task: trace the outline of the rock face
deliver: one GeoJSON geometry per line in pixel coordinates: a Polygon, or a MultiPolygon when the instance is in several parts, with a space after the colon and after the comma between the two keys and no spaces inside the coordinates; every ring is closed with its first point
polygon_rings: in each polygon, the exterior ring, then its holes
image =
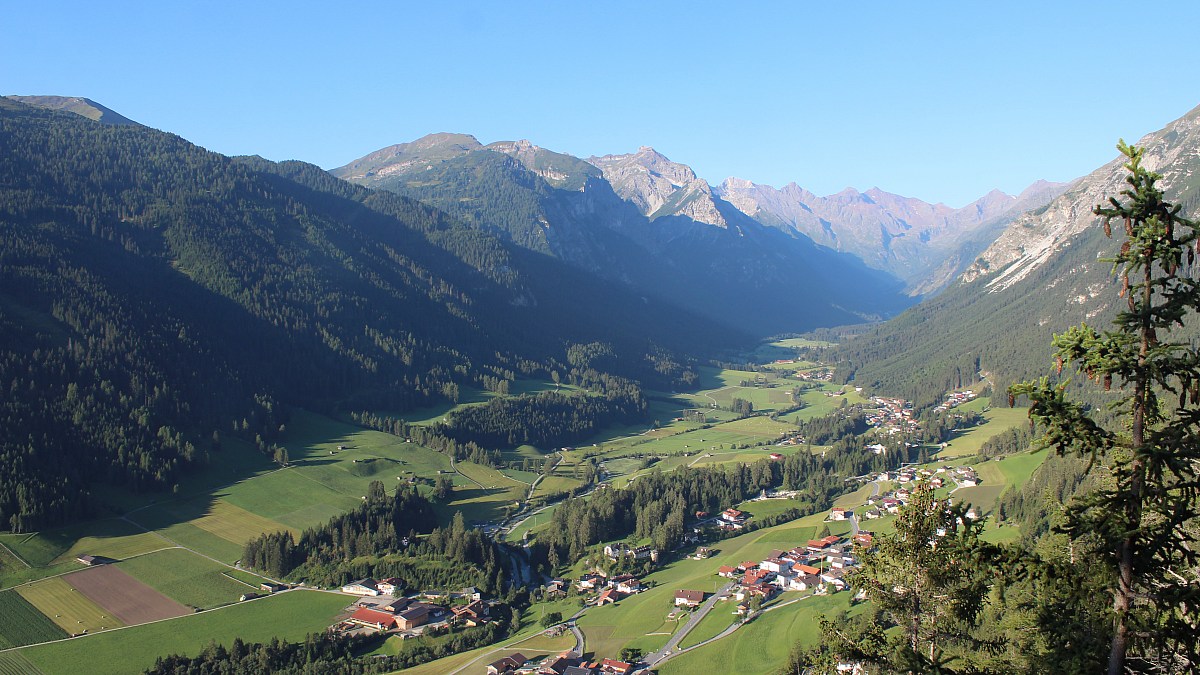
{"type": "MultiPolygon", "coordinates": [[[[1069,190],[1042,209],[1025,214],[1014,220],[988,248],[984,250],[961,277],[969,283],[993,273],[1000,273],[986,280],[987,288],[993,292],[1009,288],[1049,262],[1079,234],[1099,223],[1099,218],[1092,213],[1094,207],[1124,189],[1126,172],[1119,157],[1076,182],[1069,190]]],[[[1164,176],[1159,184],[1171,199],[1184,203],[1193,198],[1200,187],[1200,106],[1159,131],[1143,137],[1135,144],[1146,149],[1144,166],[1164,176]]]]}
{"type": "Polygon", "coordinates": [[[7,96],[6,98],[30,105],[45,108],[72,112],[92,120],[111,125],[139,125],[131,120],[92,100],[81,97],[47,96],[7,96]]]}
{"type": "Polygon", "coordinates": [[[588,158],[588,162],[600,169],[617,194],[637,207],[642,214],[653,220],[665,216],[683,216],[696,222],[727,228],[729,224],[716,203],[713,191],[706,181],[699,178],[690,167],[672,161],[648,146],[642,146],[636,153],[588,158]]]}
{"type": "Polygon", "coordinates": [[[1038,181],[1016,197],[995,190],[960,209],[888,193],[875,187],[863,193],[850,188],[826,197],[820,197],[792,183],[778,189],[737,178],[728,178],[715,192],[746,215],[766,224],[803,233],[821,245],[854,254],[873,267],[889,272],[904,280],[911,294],[925,294],[939,291],[972,261],[976,253],[983,250],[1007,220],[1031,208],[1040,207],[1065,190],[1066,185],[1038,181]]]}

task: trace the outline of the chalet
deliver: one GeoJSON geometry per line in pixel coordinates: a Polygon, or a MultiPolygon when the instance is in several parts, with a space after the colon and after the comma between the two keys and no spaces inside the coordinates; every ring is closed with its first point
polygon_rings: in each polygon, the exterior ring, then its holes
{"type": "Polygon", "coordinates": [[[791,590],[797,590],[801,591],[813,589],[820,585],[821,581],[820,577],[816,574],[799,574],[791,578],[788,588],[791,590]]]}
{"type": "Polygon", "coordinates": [[[487,670],[488,675],[499,675],[503,673],[513,672],[522,667],[529,661],[521,653],[515,653],[511,655],[504,657],[488,665],[487,670]]]}
{"type": "Polygon", "coordinates": [[[467,605],[456,607],[452,609],[454,620],[467,626],[472,627],[487,623],[490,619],[490,609],[483,601],[476,600],[467,605]]]}
{"type": "Polygon", "coordinates": [[[83,555],[76,558],[78,562],[86,566],[97,566],[115,562],[113,559],[102,556],[87,555],[83,555]]]}
{"type": "Polygon", "coordinates": [[[605,604],[614,604],[622,598],[621,592],[614,588],[609,588],[602,591],[597,598],[595,602],[596,606],[602,606],[605,604]]]}
{"type": "Polygon", "coordinates": [[[793,571],[794,571],[802,575],[815,575],[819,574],[821,570],[819,568],[808,565],[801,564],[793,567],[793,571]]]}
{"type": "Polygon", "coordinates": [[[848,586],[843,577],[845,572],[841,569],[831,569],[821,574],[820,579],[834,587],[838,590],[843,590],[848,586]]]}
{"type": "Polygon", "coordinates": [[[477,588],[472,586],[463,588],[458,594],[458,597],[467,599],[473,601],[482,600],[482,593],[477,588]]]}
{"type": "Polygon", "coordinates": [[[737,575],[737,568],[726,565],[720,567],[718,571],[718,575],[723,577],[730,578],[735,578],[737,575]]]}
{"type": "Polygon", "coordinates": [[[379,596],[381,593],[373,579],[362,579],[348,583],[340,589],[344,593],[363,596],[379,596]]]}
{"type": "Polygon", "coordinates": [[[743,561],[738,567],[739,570],[745,571],[759,568],[759,563],[752,561],[743,561]]]}
{"type": "Polygon", "coordinates": [[[543,593],[549,597],[560,597],[566,595],[569,585],[566,580],[554,579],[544,586],[543,593]]]}
{"type": "Polygon", "coordinates": [[[841,507],[834,507],[830,513],[829,519],[835,521],[842,521],[846,520],[848,513],[846,509],[841,507]]]}
{"type": "Polygon", "coordinates": [[[621,575],[621,577],[617,577],[618,581],[615,587],[620,593],[628,595],[637,593],[645,589],[640,580],[632,575],[621,575]]]}
{"type": "Polygon", "coordinates": [[[979,485],[978,477],[972,474],[961,477],[957,480],[960,487],[973,487],[979,485]]]}
{"type": "Polygon", "coordinates": [[[870,508],[863,512],[863,518],[868,520],[881,518],[883,515],[879,509],[874,508],[870,508]]]}
{"type": "Polygon", "coordinates": [[[830,535],[818,540],[809,540],[806,545],[807,550],[811,552],[825,552],[826,550],[840,541],[840,537],[834,535],[830,535]]]}
{"type": "Polygon", "coordinates": [[[565,652],[555,657],[546,659],[543,663],[539,665],[536,672],[540,675],[563,675],[566,670],[570,665],[565,652]]]}
{"type": "Polygon", "coordinates": [[[604,583],[604,575],[597,573],[589,573],[580,577],[577,586],[580,590],[590,590],[604,583]]]}
{"type": "Polygon", "coordinates": [[[348,622],[381,631],[385,631],[395,629],[400,623],[397,617],[391,614],[364,607],[359,607],[347,620],[348,622]]]}
{"type": "Polygon", "coordinates": [[[633,665],[625,662],[609,659],[604,659],[600,664],[600,672],[616,675],[627,675],[633,671],[633,665]]]}
{"type": "Polygon", "coordinates": [[[785,457],[779,453],[770,453],[769,458],[774,461],[780,461],[785,457]]]}
{"type": "Polygon", "coordinates": [[[788,570],[792,568],[792,562],[783,560],[778,558],[769,558],[761,562],[761,569],[776,573],[788,570]]]}
{"type": "Polygon", "coordinates": [[[659,551],[648,545],[644,545],[635,547],[630,547],[623,543],[606,545],[604,552],[606,556],[613,560],[617,560],[623,557],[630,557],[639,560],[647,558],[657,563],[659,551]]]}
{"type": "Polygon", "coordinates": [[[871,532],[861,530],[853,536],[853,540],[856,545],[868,548],[873,545],[873,533],[871,532]]]}
{"type": "Polygon", "coordinates": [[[701,604],[704,600],[705,595],[703,591],[689,590],[677,590],[674,595],[674,604],[677,606],[682,606],[695,607],[701,604]]]}
{"type": "Polygon", "coordinates": [[[899,499],[888,498],[881,500],[881,507],[889,513],[897,513],[902,504],[899,499]]]}
{"type": "Polygon", "coordinates": [[[383,594],[391,596],[395,595],[397,591],[401,590],[405,587],[405,583],[401,578],[391,577],[378,581],[374,586],[383,594]]]}
{"type": "Polygon", "coordinates": [[[734,596],[736,600],[741,601],[755,597],[759,597],[766,601],[773,597],[778,589],[772,584],[762,584],[744,585],[734,596]]]}
{"type": "Polygon", "coordinates": [[[744,573],[742,584],[747,586],[756,584],[766,582],[775,576],[775,573],[764,569],[759,569],[755,570],[749,570],[744,573]]]}
{"type": "Polygon", "coordinates": [[[941,488],[945,486],[945,480],[940,476],[935,476],[930,479],[930,485],[935,488],[941,488]]]}
{"type": "Polygon", "coordinates": [[[278,592],[287,589],[287,585],[270,582],[262,582],[259,586],[260,590],[270,593],[278,592]]]}
{"type": "Polygon", "coordinates": [[[720,519],[726,524],[738,528],[742,527],[747,519],[747,515],[742,511],[731,508],[722,512],[720,519]]]}

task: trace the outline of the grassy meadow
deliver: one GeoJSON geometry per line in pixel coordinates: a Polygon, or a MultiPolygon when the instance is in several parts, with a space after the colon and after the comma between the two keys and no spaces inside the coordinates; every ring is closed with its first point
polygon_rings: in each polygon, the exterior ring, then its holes
{"type": "Polygon", "coordinates": [[[248,642],[268,641],[273,637],[297,641],[309,633],[323,631],[348,602],[344,595],[298,590],[214,610],[79,638],[23,648],[18,653],[44,675],[79,672],[81,654],[87,654],[87,673],[94,675],[121,675],[151,667],[158,656],[173,653],[194,654],[211,641],[228,644],[237,636],[248,642]]]}

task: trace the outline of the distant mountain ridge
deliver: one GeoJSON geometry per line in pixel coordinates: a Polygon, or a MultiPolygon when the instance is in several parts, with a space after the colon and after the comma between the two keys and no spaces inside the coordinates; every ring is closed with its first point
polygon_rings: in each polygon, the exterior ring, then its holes
{"type": "Polygon", "coordinates": [[[822,198],[792,183],[780,189],[730,177],[715,189],[717,194],[746,214],[765,224],[801,232],[820,244],[856,255],[869,265],[903,278],[911,294],[929,294],[941,290],[972,262],[1008,220],[1025,211],[1041,207],[1068,188],[1066,184],[1037,181],[1016,197],[995,190],[959,209],[892,194],[875,188],[862,192],[850,188],[822,198]]]}
{"type": "Polygon", "coordinates": [[[901,282],[867,266],[855,257],[816,245],[809,237],[760,224],[720,198],[688,166],[675,163],[648,147],[638,153],[581,159],[542,148],[526,140],[481,145],[470,136],[438,134],[378,151],[330,172],[334,175],[368,187],[392,191],[437,207],[532,250],[559,257],[573,265],[717,319],[765,335],[886,317],[912,302],[900,293],[901,282]]]}
{"type": "Polygon", "coordinates": [[[37,107],[71,112],[101,123],[120,126],[125,125],[137,125],[139,124],[94,101],[81,97],[51,96],[47,95],[33,96],[25,96],[11,95],[6,98],[37,107]]]}

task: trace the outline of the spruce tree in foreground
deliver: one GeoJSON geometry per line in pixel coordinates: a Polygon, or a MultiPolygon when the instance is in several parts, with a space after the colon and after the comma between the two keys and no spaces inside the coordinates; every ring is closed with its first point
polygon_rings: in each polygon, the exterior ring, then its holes
{"type": "Polygon", "coordinates": [[[1069,363],[1107,391],[1117,387],[1121,396],[1112,406],[1122,423],[1113,429],[1095,422],[1086,406],[1068,399],[1063,385],[1045,379],[1013,385],[1008,393],[1030,399],[1030,418],[1046,430],[1045,443],[1060,453],[1078,454],[1094,461],[1092,471],[1101,472],[1101,488],[1068,504],[1065,531],[1073,537],[1098,536],[1111,572],[1113,630],[1107,672],[1184,672],[1200,667],[1196,637],[1200,634],[1200,578],[1197,574],[1196,537],[1200,451],[1200,356],[1194,346],[1170,339],[1170,331],[1200,311],[1200,285],[1195,278],[1196,224],[1180,216],[1180,207],[1166,202],[1156,183],[1160,177],[1142,166],[1143,150],[1121,142],[1117,147],[1127,158],[1128,188],[1095,210],[1110,237],[1114,225],[1125,230],[1125,240],[1113,262],[1127,305],[1110,330],[1101,332],[1085,323],[1053,338],[1059,369],[1069,363]]]}

